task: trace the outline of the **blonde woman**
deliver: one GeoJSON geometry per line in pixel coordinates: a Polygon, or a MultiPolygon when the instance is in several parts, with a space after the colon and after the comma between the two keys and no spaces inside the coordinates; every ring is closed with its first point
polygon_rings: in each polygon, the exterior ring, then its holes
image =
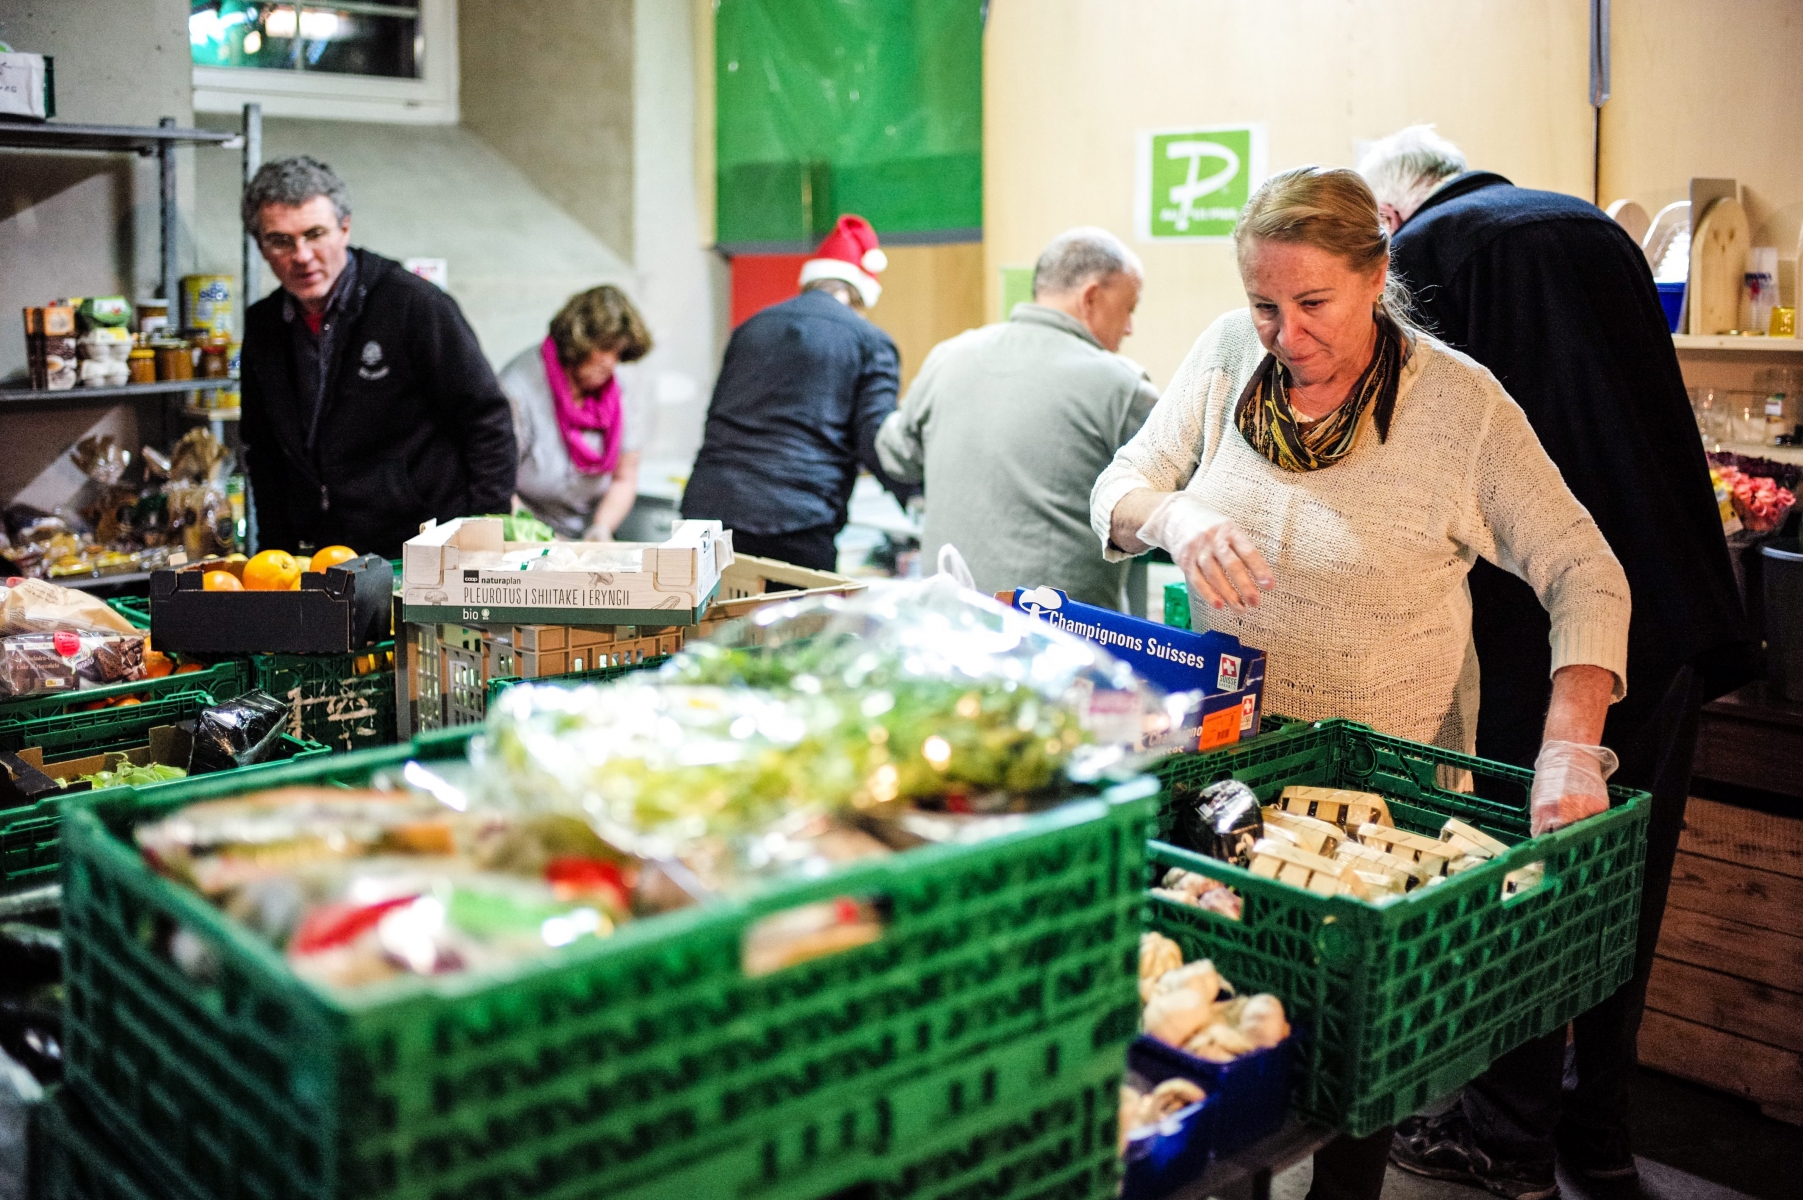
{"type": "Polygon", "coordinates": [[[648,354],[653,343],[642,317],[620,288],[604,284],[571,297],[552,320],[547,338],[516,356],[502,370],[498,379],[512,406],[519,457],[516,494],[526,507],[563,537],[607,541],[635,504],[642,437],[642,408],[629,382],[623,387],[621,368],[648,354]]]}
{"type": "MultiPolygon", "coordinates": [[[[1267,651],[1267,710],[1310,719],[1349,717],[1388,733],[1470,752],[1475,743],[1478,664],[1472,649],[1467,572],[1480,556],[1529,582],[1551,617],[1552,687],[1531,806],[1536,833],[1605,809],[1605,780],[1615,756],[1599,744],[1608,706],[1625,693],[1629,594],[1625,576],[1591,518],[1570,493],[1518,407],[1489,372],[1409,323],[1405,290],[1388,269],[1388,235],[1369,187],[1351,170],[1304,167],[1275,176],[1252,196],[1234,236],[1249,308],[1224,315],[1203,333],[1139,434],[1120,450],[1091,492],[1091,523],[1111,560],[1162,546],[1185,571],[1198,624],[1232,633],[1267,651]]],[[[1390,1138],[1389,1131],[1322,1152],[1311,1197],[1377,1197],[1390,1138]]],[[[1549,1195],[1536,1180],[1523,1180],[1518,1196],[1549,1195]]]]}

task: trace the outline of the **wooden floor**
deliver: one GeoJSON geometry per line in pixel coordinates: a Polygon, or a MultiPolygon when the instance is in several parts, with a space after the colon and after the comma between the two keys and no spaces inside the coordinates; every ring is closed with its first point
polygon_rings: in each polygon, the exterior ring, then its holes
{"type": "MultiPolygon", "coordinates": [[[[1694,797],[1689,802],[1640,1037],[1642,1064],[1753,1099],[1769,1116],[1803,1125],[1803,799],[1792,812],[1766,812],[1694,797]]],[[[1803,796],[1803,707],[1777,702],[1756,685],[1706,708],[1698,748],[1696,777],[1778,795],[1803,796]]]]}

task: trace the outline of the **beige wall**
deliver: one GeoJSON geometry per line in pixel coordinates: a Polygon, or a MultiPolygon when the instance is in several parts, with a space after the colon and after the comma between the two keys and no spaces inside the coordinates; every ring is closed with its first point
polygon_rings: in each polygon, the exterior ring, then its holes
{"type": "MultiPolygon", "coordinates": [[[[992,0],[985,42],[985,313],[1000,311],[1000,266],[1031,264],[1044,241],[1072,224],[1098,223],[1132,239],[1136,132],[1144,129],[1250,121],[1267,122],[1271,171],[1311,162],[1351,165],[1357,143],[1414,121],[1434,121],[1480,165],[1503,172],[1520,184],[1590,195],[1593,118],[1587,102],[1587,5],[1583,0],[1303,0],[1257,3],[1229,0],[992,0]]],[[[1123,347],[1163,387],[1201,329],[1224,311],[1244,303],[1229,245],[1134,243],[1147,265],[1147,284],[1133,336],[1123,347]]]]}
{"type": "Polygon", "coordinates": [[[625,258],[633,254],[633,0],[535,0],[527,16],[517,0],[459,0],[459,34],[462,124],[483,138],[549,198],[625,258]]]}
{"type": "Polygon", "coordinates": [[[889,263],[882,276],[883,293],[879,304],[867,314],[896,341],[900,359],[904,391],[916,375],[927,353],[939,342],[984,323],[983,246],[977,243],[956,244],[885,247],[889,263]]]}
{"type": "MultiPolygon", "coordinates": [[[[1803,214],[1803,124],[1803,4],[1795,0],[1615,0],[1614,12],[1612,100],[1603,109],[1602,191],[1606,201],[1631,197],[1653,213],[1669,202],[1688,198],[1688,181],[1694,176],[1738,179],[1755,246],[1777,246],[1781,261],[1795,257],[1803,214]]],[[[1787,278],[1785,292],[1795,295],[1787,278]]]]}

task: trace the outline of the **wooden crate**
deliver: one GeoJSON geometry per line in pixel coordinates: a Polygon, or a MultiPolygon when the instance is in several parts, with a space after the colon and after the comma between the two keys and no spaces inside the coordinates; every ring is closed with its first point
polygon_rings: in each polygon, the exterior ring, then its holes
{"type": "Polygon", "coordinates": [[[1639,1038],[1642,1064],[1753,1099],[1769,1117],[1803,1125],[1803,820],[1692,798],[1689,802],[1639,1038]]]}
{"type": "Polygon", "coordinates": [[[766,558],[737,554],[732,563],[722,572],[719,592],[708,608],[700,624],[689,628],[689,637],[706,636],[728,621],[745,616],[761,607],[804,598],[827,595],[849,596],[867,588],[865,581],[831,572],[809,569],[766,558]],[[772,590],[770,584],[784,585],[784,590],[772,590]]]}

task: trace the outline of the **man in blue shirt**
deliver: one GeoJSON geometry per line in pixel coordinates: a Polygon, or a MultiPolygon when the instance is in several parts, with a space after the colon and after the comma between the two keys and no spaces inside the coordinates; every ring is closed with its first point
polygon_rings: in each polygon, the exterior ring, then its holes
{"type": "Polygon", "coordinates": [[[884,476],[874,444],[879,427],[896,406],[900,361],[892,339],[861,314],[878,299],[881,288],[874,276],[887,265],[873,229],[863,218],[846,214],[803,268],[801,295],[757,313],[733,332],[710,404],[703,441],[685,491],[681,514],[686,518],[720,519],[733,531],[736,551],[826,571],[836,566],[835,537],[846,522],[848,501],[861,465],[903,499],[908,490],[884,476]]]}

